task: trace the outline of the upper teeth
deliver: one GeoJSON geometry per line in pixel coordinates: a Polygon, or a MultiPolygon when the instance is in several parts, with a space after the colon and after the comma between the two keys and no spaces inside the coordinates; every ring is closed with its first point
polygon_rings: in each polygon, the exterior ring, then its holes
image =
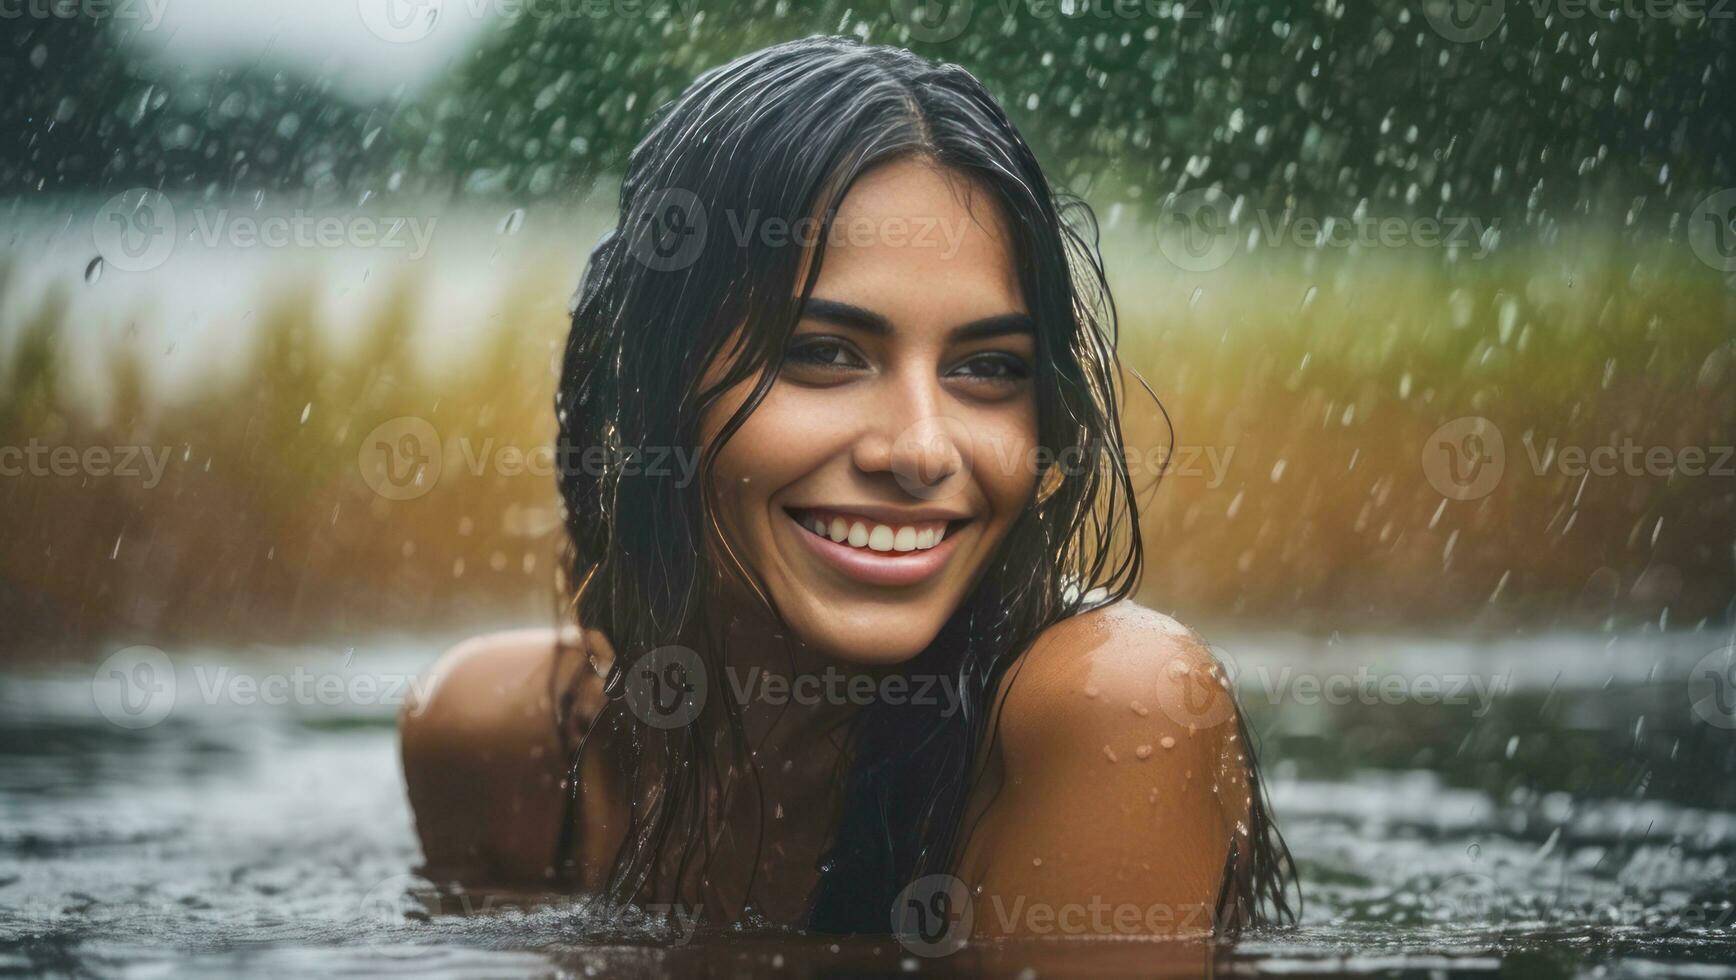
{"type": "Polygon", "coordinates": [[[836,542],[880,552],[905,552],[932,548],[943,540],[946,530],[946,521],[925,522],[921,524],[895,526],[848,519],[835,515],[829,519],[819,514],[810,513],[802,516],[801,523],[814,533],[836,542]]]}

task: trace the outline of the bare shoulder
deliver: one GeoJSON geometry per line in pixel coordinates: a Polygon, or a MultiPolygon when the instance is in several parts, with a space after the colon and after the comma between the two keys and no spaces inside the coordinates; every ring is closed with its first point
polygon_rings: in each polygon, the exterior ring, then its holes
{"type": "Polygon", "coordinates": [[[1248,818],[1248,784],[1238,743],[1239,716],[1225,675],[1202,638],[1170,617],[1121,601],[1062,621],[1044,632],[1003,679],[998,723],[1000,788],[967,845],[959,872],[1000,915],[977,918],[978,931],[1009,935],[1042,930],[1011,910],[1086,907],[1105,901],[1122,917],[1083,928],[1142,934],[1184,935],[1209,931],[1238,824],[1248,818]]]}
{"type": "MultiPolygon", "coordinates": [[[[405,782],[429,872],[438,876],[479,881],[519,882],[545,879],[550,871],[563,810],[561,787],[567,764],[556,723],[555,698],[590,670],[580,671],[575,657],[558,657],[557,635],[553,629],[527,629],[483,635],[454,645],[428,670],[401,713],[399,722],[405,782]]],[[[578,684],[582,710],[601,697],[600,684],[578,684]]]]}
{"type": "Polygon", "coordinates": [[[1236,719],[1228,678],[1202,637],[1173,618],[1125,600],[1065,619],[1046,630],[1003,681],[1002,733],[1008,738],[1029,737],[1051,746],[1063,734],[1085,737],[1186,735],[1196,745],[1236,719]]]}

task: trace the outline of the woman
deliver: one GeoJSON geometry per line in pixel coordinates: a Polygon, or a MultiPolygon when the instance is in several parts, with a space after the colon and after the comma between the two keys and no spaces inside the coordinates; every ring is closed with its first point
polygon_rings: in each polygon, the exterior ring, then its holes
{"type": "Polygon", "coordinates": [[[722,923],[748,916],[827,931],[884,933],[911,914],[940,913],[952,930],[983,935],[1050,931],[1197,934],[1284,915],[1288,857],[1268,818],[1253,757],[1225,677],[1192,632],[1127,600],[1141,567],[1137,514],[1118,429],[1113,314],[1091,228],[1072,228],[1058,203],[1024,140],[980,84],[963,69],[838,37],[773,46],[706,73],[661,114],[629,160],[618,227],[594,249],[575,306],[557,404],[562,491],[571,546],[571,629],[492,635],[458,646],[436,666],[433,693],[403,717],[404,767],[430,876],[596,890],[618,903],[671,903],[722,923]]]}

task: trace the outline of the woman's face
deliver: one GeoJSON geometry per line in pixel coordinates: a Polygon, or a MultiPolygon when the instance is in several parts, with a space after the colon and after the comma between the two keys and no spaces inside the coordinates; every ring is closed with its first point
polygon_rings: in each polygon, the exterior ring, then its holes
{"type": "MultiPolygon", "coordinates": [[[[1034,492],[1037,418],[1033,383],[1035,340],[1003,224],[986,190],[970,195],[966,179],[910,159],[888,164],[860,177],[840,205],[818,282],[791,339],[778,381],[720,452],[714,473],[723,520],[744,552],[738,557],[764,581],[776,608],[805,644],[829,656],[862,664],[896,663],[920,653],[958,606],[1034,492]]],[[[709,440],[747,397],[752,382],[732,390],[709,411],[703,429],[709,440]]]]}

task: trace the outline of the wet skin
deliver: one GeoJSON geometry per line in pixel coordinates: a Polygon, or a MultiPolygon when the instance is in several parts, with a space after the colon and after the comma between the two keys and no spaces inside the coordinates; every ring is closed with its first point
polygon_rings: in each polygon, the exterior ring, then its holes
{"type": "MultiPolygon", "coordinates": [[[[998,215],[985,194],[921,161],[899,161],[870,172],[851,187],[838,221],[888,233],[829,247],[812,303],[792,338],[780,379],[717,458],[720,516],[801,649],[797,670],[887,674],[925,648],[965,597],[1019,513],[1032,504],[1038,479],[1025,461],[1036,444],[1032,329],[998,215]],[[949,233],[925,237],[891,230],[939,226],[949,233]]],[[[965,826],[974,828],[955,871],[970,893],[978,935],[1184,935],[1208,928],[1228,849],[1249,809],[1232,701],[1203,642],[1173,620],[1125,602],[1056,624],[1007,673],[995,747],[985,755],[965,826]]],[[[531,886],[550,879],[565,767],[547,692],[578,677],[582,714],[602,706],[597,675],[573,656],[556,661],[552,631],[528,630],[477,638],[442,657],[428,701],[409,705],[401,722],[406,779],[430,875],[531,886]]],[[[729,912],[749,901],[778,921],[800,920],[830,833],[837,800],[838,736],[851,704],[772,704],[749,698],[742,709],[762,769],[766,808],[740,801],[727,813],[706,899],[729,912]],[[757,854],[759,879],[751,896],[731,892],[726,881],[741,880],[757,854]]],[[[580,885],[601,883],[624,826],[622,790],[603,753],[588,753],[581,777],[580,885]]],[[[730,650],[765,650],[777,622],[754,613],[745,598],[730,650]]],[[[746,395],[745,384],[716,405],[701,426],[709,439],[746,395]]],[[[788,661],[750,654],[731,667],[787,673],[788,661]]],[[[575,633],[601,664],[615,655],[605,636],[575,633]]]]}

